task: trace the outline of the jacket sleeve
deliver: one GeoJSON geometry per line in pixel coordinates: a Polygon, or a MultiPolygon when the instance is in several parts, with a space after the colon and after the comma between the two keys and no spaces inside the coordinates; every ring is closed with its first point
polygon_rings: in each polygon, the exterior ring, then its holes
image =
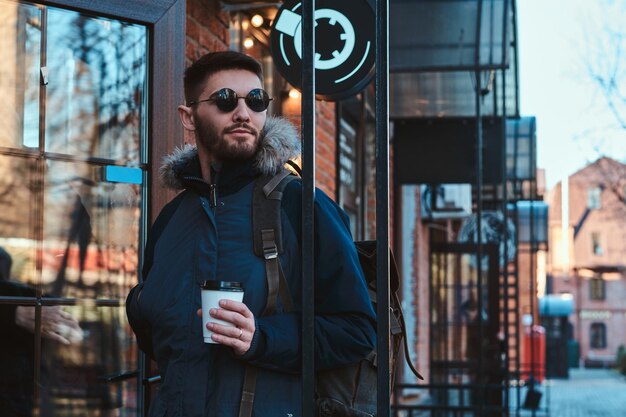
{"type": "Polygon", "coordinates": [[[150,323],[142,316],[139,304],[140,295],[153,263],[154,250],[157,241],[178,206],[182,200],[182,193],[165,206],[157,218],[149,233],[144,251],[143,263],[141,273],[142,279],[129,293],[126,300],[126,311],[129,323],[136,336],[139,348],[151,358],[155,359],[153,350],[152,339],[152,333],[150,323]]]}
{"type": "MultiPolygon", "coordinates": [[[[0,333],[8,335],[13,335],[17,331],[25,331],[16,324],[16,317],[17,305],[5,304],[7,305],[0,305],[0,333]]],[[[0,295],[4,296],[25,297],[36,297],[36,293],[34,289],[22,283],[11,281],[0,281],[0,295]]]]}
{"type": "MultiPolygon", "coordinates": [[[[326,369],[355,363],[365,358],[374,349],[376,320],[345,213],[318,189],[316,195],[314,220],[315,224],[315,361],[316,369],[326,369]]],[[[257,329],[251,350],[243,357],[257,366],[290,372],[299,372],[301,360],[301,316],[300,311],[301,287],[292,283],[299,283],[301,271],[300,246],[298,245],[290,251],[296,261],[289,262],[289,270],[285,271],[296,307],[296,312],[257,318],[257,329]]],[[[287,215],[289,222],[295,234],[297,243],[301,242],[301,187],[299,181],[294,181],[287,187],[283,201],[283,215],[287,215]]]]}

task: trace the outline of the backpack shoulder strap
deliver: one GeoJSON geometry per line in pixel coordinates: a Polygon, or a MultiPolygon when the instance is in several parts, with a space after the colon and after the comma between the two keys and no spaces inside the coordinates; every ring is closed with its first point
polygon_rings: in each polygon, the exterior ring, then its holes
{"type": "Polygon", "coordinates": [[[263,257],[265,261],[268,290],[268,298],[263,315],[272,314],[275,310],[279,291],[280,273],[280,266],[278,262],[278,255],[283,253],[281,213],[281,205],[284,188],[296,177],[291,172],[285,169],[274,176],[264,176],[257,179],[255,185],[253,193],[252,212],[253,242],[255,256],[263,257]]]}
{"type": "MultiPolygon", "coordinates": [[[[278,257],[283,251],[281,215],[281,205],[283,192],[288,183],[297,178],[290,171],[284,170],[273,176],[262,176],[256,180],[253,193],[252,212],[253,242],[255,256],[264,257],[268,289],[268,296],[266,306],[262,314],[263,316],[272,314],[275,310],[279,291],[284,305],[288,311],[293,309],[290,295],[286,287],[286,283],[278,257]]],[[[242,396],[240,402],[239,417],[251,417],[255,394],[257,374],[257,368],[247,364],[242,389],[242,396]]]]}

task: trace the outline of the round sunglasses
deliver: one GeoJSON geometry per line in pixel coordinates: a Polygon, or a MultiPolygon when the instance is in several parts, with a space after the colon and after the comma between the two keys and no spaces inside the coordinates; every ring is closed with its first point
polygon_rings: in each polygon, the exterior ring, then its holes
{"type": "Polygon", "coordinates": [[[246,104],[252,111],[261,112],[266,110],[273,99],[269,97],[268,93],[264,90],[259,88],[251,90],[245,97],[239,97],[235,91],[229,88],[223,88],[212,94],[209,98],[190,102],[187,106],[191,106],[203,102],[213,102],[222,112],[231,112],[237,107],[239,99],[244,99],[246,104]]]}

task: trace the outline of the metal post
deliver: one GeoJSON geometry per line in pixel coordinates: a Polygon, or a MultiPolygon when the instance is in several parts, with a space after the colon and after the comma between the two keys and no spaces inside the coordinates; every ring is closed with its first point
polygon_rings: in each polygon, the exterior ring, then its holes
{"type": "MultiPolygon", "coordinates": [[[[503,360],[504,362],[502,371],[504,390],[503,401],[504,415],[509,416],[510,391],[509,358],[509,309],[510,305],[509,298],[509,288],[508,261],[509,257],[508,248],[509,233],[508,226],[508,220],[509,216],[508,207],[508,183],[507,158],[508,133],[507,126],[506,85],[506,69],[502,69],[502,117],[503,145],[502,166],[503,178],[502,182],[503,196],[502,211],[503,209],[504,226],[503,241],[505,242],[503,256],[504,260],[503,271],[503,299],[503,313],[504,345],[503,360]]],[[[508,1],[506,1],[504,7],[502,33],[502,63],[506,63],[508,46],[507,39],[508,15],[508,1]]],[[[493,91],[498,91],[495,87],[493,91]]]]}
{"type": "Polygon", "coordinates": [[[376,75],[375,79],[376,96],[376,206],[377,276],[377,398],[377,417],[389,417],[390,413],[389,330],[390,325],[389,318],[389,174],[389,140],[388,77],[389,73],[388,58],[388,0],[376,0],[376,75]]]}
{"type": "MultiPolygon", "coordinates": [[[[477,270],[478,320],[478,328],[479,340],[483,341],[483,319],[482,315],[483,307],[483,291],[482,268],[483,249],[482,244],[482,209],[483,163],[483,139],[481,98],[481,73],[480,48],[482,16],[482,9],[483,1],[479,0],[477,7],[477,19],[475,49],[475,75],[476,79],[475,100],[476,132],[476,180],[477,202],[477,270]]],[[[478,359],[478,382],[479,401],[478,403],[479,415],[483,415],[485,393],[483,350],[481,345],[478,350],[479,354],[478,359]]]]}
{"type": "Polygon", "coordinates": [[[314,240],[314,219],[313,215],[315,188],[315,78],[314,60],[315,52],[314,21],[315,0],[302,1],[302,66],[301,127],[303,143],[302,154],[303,175],[302,180],[302,417],[313,417],[315,410],[314,394],[315,380],[314,351],[314,240]]]}
{"type": "MultiPolygon", "coordinates": [[[[536,269],[535,265],[536,247],[534,228],[534,205],[537,194],[537,179],[536,175],[535,150],[531,139],[529,140],[530,162],[531,168],[535,170],[530,176],[534,179],[531,184],[529,215],[529,243],[530,247],[529,256],[529,262],[530,266],[529,270],[530,286],[530,304],[531,314],[533,318],[530,332],[531,360],[530,377],[537,381],[541,373],[539,370],[539,375],[535,375],[535,359],[539,352],[535,352],[534,334],[533,330],[536,324],[535,319],[539,317],[535,312],[536,288],[535,284],[536,278],[536,269]]],[[[537,412],[537,408],[532,408],[532,416],[535,417],[537,412]]],[[[534,388],[536,382],[533,382],[530,387],[534,388]]]]}

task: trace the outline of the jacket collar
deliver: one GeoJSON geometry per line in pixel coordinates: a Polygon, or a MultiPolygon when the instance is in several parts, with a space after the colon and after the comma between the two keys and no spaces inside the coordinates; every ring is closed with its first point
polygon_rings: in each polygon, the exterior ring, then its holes
{"type": "MultiPolygon", "coordinates": [[[[260,174],[270,176],[277,174],[289,159],[293,159],[300,155],[300,141],[295,126],[285,119],[276,117],[268,117],[262,131],[259,149],[253,158],[249,161],[244,161],[237,163],[214,164],[213,169],[219,172],[220,180],[229,183],[237,177],[247,177],[251,178],[260,174]]],[[[164,157],[159,172],[160,179],[164,187],[179,190],[187,188],[196,188],[200,184],[204,182],[201,177],[200,165],[196,145],[185,144],[182,148],[176,148],[171,154],[164,157]]]]}

